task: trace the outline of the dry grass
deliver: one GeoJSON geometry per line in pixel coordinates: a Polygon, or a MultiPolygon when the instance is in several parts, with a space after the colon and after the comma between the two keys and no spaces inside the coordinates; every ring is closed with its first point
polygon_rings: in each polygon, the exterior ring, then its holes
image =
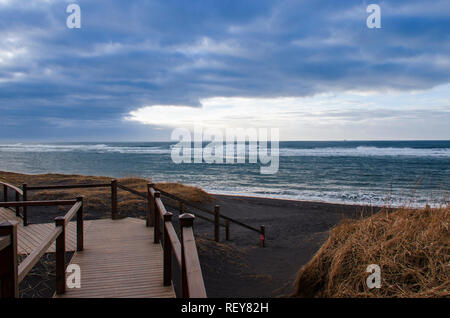
{"type": "MultiPolygon", "coordinates": [[[[98,213],[109,213],[111,206],[110,188],[91,188],[87,189],[52,190],[38,191],[34,191],[30,193],[29,200],[41,200],[72,199],[79,195],[83,195],[85,198],[86,210],[98,213]]],[[[26,182],[29,186],[46,185],[90,184],[95,183],[109,183],[114,178],[77,175],[53,174],[30,175],[0,171],[0,180],[19,186],[26,182]]],[[[212,200],[211,196],[200,188],[185,185],[178,183],[156,183],[156,187],[178,196],[188,201],[199,203],[208,202],[212,200]]],[[[146,202],[142,198],[138,197],[131,193],[118,189],[118,210],[121,215],[132,216],[143,215],[146,202]]],[[[118,182],[145,194],[149,180],[138,178],[122,178],[118,182]]]]}
{"type": "Polygon", "coordinates": [[[450,234],[449,230],[450,222],[450,208],[446,206],[441,208],[416,210],[407,208],[399,209],[393,212],[386,209],[372,216],[358,220],[346,220],[332,229],[329,238],[309,263],[304,266],[297,275],[296,290],[292,296],[303,297],[450,297],[450,234]],[[369,274],[365,271],[369,264],[378,264],[381,269],[381,277],[382,285],[380,289],[375,288],[370,290],[366,285],[366,280],[369,274]]]}

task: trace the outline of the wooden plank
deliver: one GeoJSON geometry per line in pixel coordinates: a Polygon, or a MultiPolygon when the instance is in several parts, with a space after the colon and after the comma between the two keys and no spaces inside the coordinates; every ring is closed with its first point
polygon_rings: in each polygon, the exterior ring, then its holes
{"type": "MultiPolygon", "coordinates": [[[[13,220],[19,222],[18,227],[18,254],[25,255],[29,254],[39,246],[45,239],[49,233],[53,231],[55,227],[54,223],[34,224],[30,224],[24,228],[20,218],[16,217],[15,213],[9,209],[0,208],[0,222],[8,220],[13,220]]],[[[76,222],[74,221],[68,223],[66,229],[66,251],[72,252],[76,250],[76,222]]],[[[84,221],[84,233],[88,229],[93,220],[84,221]]],[[[46,252],[55,252],[55,242],[49,248],[46,252]]]]}
{"type": "Polygon", "coordinates": [[[81,270],[81,289],[66,289],[66,293],[55,297],[80,298],[93,297],[176,297],[172,286],[163,286],[163,252],[160,244],[153,244],[153,228],[147,227],[145,220],[127,218],[120,220],[101,219],[93,221],[89,228],[85,233],[85,246],[84,251],[75,253],[70,264],[77,264],[81,270]]]}
{"type": "MultiPolygon", "coordinates": [[[[66,293],[55,297],[157,297],[171,298],[176,296],[172,286],[163,286],[163,252],[161,246],[153,243],[153,228],[146,226],[146,221],[141,219],[126,218],[121,220],[107,219],[84,221],[85,246],[84,251],[75,253],[70,263],[79,265],[81,269],[81,289],[66,289],[66,293]]],[[[0,208],[0,220],[19,220],[18,231],[18,239],[19,253],[24,254],[33,253],[26,263],[22,262],[19,269],[23,277],[25,273],[24,268],[28,268],[33,265],[35,261],[45,248],[38,249],[40,245],[47,247],[45,242],[49,235],[55,234],[55,227],[53,223],[39,224],[31,224],[24,227],[13,211],[0,208]]],[[[66,228],[66,238],[67,250],[76,251],[76,222],[70,222],[66,228]]],[[[180,258],[180,247],[177,243],[176,258],[180,258]]],[[[54,252],[54,243],[46,251],[54,252]]]]}

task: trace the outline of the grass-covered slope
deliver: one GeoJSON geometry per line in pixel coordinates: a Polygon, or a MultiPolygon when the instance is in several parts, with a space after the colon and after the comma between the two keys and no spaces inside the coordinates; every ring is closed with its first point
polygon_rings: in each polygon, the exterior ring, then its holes
{"type": "Polygon", "coordinates": [[[304,297],[450,297],[450,208],[447,206],[435,209],[427,208],[421,210],[404,208],[393,211],[386,209],[372,216],[358,220],[346,220],[331,230],[330,237],[316,254],[311,261],[302,268],[298,274],[296,284],[296,289],[293,296],[304,297]],[[366,279],[371,274],[366,272],[366,267],[371,264],[378,264],[381,269],[381,288],[369,289],[366,284],[366,279]]]}

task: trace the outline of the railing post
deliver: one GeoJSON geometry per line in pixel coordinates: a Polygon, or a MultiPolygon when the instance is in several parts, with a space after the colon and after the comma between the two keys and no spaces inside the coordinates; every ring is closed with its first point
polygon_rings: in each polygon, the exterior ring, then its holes
{"type": "Polygon", "coordinates": [[[226,240],[229,241],[230,239],[230,221],[228,220],[226,220],[226,240]]]}
{"type": "Polygon", "coordinates": [[[64,217],[56,217],[55,220],[55,227],[61,227],[62,231],[56,240],[56,294],[63,294],[65,291],[65,272],[66,268],[65,263],[65,221],[64,217]]]}
{"type": "Polygon", "coordinates": [[[8,202],[8,187],[5,185],[3,185],[3,194],[4,200],[2,201],[7,202],[8,202]]]}
{"type": "Polygon", "coordinates": [[[83,201],[84,197],[82,196],[77,196],[77,198],[76,198],[78,202],[81,202],[81,206],[77,212],[77,251],[83,251],[84,247],[84,233],[83,210],[83,201]]]}
{"type": "Polygon", "coordinates": [[[260,230],[260,247],[264,248],[265,246],[265,226],[263,225],[261,225],[260,230]]]}
{"type": "Polygon", "coordinates": [[[18,276],[17,249],[17,221],[6,221],[0,224],[0,236],[10,236],[11,242],[9,246],[0,251],[0,297],[5,298],[18,298],[19,295],[18,290],[18,276]]]}
{"type": "Polygon", "coordinates": [[[157,190],[154,194],[154,243],[156,244],[160,242],[160,212],[156,204],[157,199],[160,199],[161,195],[162,194],[158,191],[157,190]]]}
{"type": "Polygon", "coordinates": [[[164,277],[163,275],[164,286],[169,286],[171,285],[172,277],[172,246],[170,240],[170,238],[165,226],[166,222],[172,222],[172,218],[173,214],[169,212],[167,212],[164,216],[164,239],[163,237],[164,243],[163,247],[164,249],[164,277]]]}
{"type": "Polygon", "coordinates": [[[179,213],[180,215],[184,213],[184,203],[181,201],[179,201],[179,213]]]}
{"type": "Polygon", "coordinates": [[[148,183],[147,186],[147,206],[148,204],[147,211],[146,226],[149,227],[153,225],[154,217],[154,210],[155,206],[153,197],[151,193],[151,189],[155,186],[154,185],[153,183],[148,183]]]}
{"type": "Polygon", "coordinates": [[[111,183],[111,216],[113,220],[117,218],[117,180],[112,180],[111,183]]]}
{"type": "Polygon", "coordinates": [[[187,283],[187,272],[186,270],[185,251],[183,235],[183,229],[186,227],[193,227],[193,223],[195,218],[193,214],[185,213],[179,216],[179,220],[181,231],[181,255],[182,259],[181,284],[182,296],[183,298],[187,298],[189,297],[189,293],[187,283]]]}
{"type": "Polygon", "coordinates": [[[216,205],[214,208],[214,227],[215,241],[218,242],[220,241],[220,206],[216,205]]]}
{"type": "MultiPolygon", "coordinates": [[[[15,192],[15,201],[18,202],[20,201],[20,196],[18,192],[15,192]]],[[[19,217],[20,215],[20,208],[18,205],[15,210],[16,210],[16,216],[19,217]]]]}
{"type": "MultiPolygon", "coordinates": [[[[23,226],[27,226],[28,225],[27,214],[27,207],[25,206],[24,205],[22,209],[23,213],[23,226]]],[[[23,196],[23,201],[27,201],[27,184],[23,184],[22,186],[23,196]]]]}

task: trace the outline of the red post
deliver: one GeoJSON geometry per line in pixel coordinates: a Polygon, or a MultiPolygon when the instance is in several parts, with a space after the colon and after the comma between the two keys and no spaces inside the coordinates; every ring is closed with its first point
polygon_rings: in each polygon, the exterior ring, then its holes
{"type": "Polygon", "coordinates": [[[260,230],[260,247],[264,248],[265,246],[265,226],[263,225],[261,225],[260,230]]]}
{"type": "Polygon", "coordinates": [[[10,240],[10,243],[7,247],[0,251],[0,296],[3,298],[18,298],[19,294],[18,289],[18,276],[17,249],[17,221],[6,221],[0,224],[0,236],[9,236],[10,240]]]}

